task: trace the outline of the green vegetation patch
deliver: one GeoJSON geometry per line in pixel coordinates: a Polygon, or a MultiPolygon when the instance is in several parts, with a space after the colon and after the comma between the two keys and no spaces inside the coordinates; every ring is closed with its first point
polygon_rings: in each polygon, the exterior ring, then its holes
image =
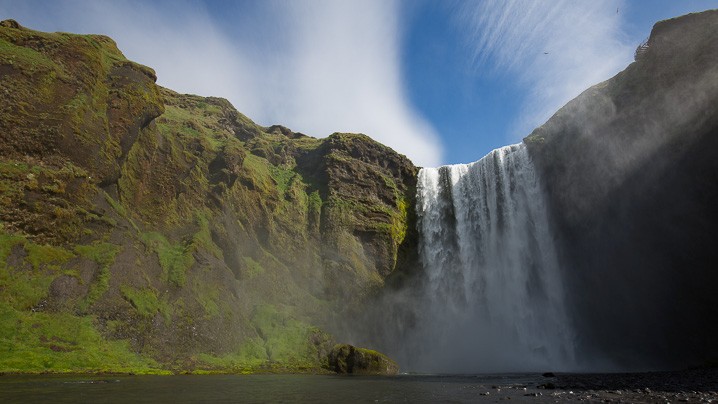
{"type": "Polygon", "coordinates": [[[18,310],[25,310],[36,306],[40,301],[46,297],[51,283],[54,278],[53,275],[33,273],[29,271],[7,268],[0,271],[0,302],[18,310]]]}
{"type": "Polygon", "coordinates": [[[321,212],[321,210],[323,202],[320,195],[318,190],[315,190],[309,194],[308,197],[308,207],[310,212],[321,212]]]}
{"type": "Polygon", "coordinates": [[[64,72],[59,65],[42,53],[28,47],[15,45],[4,38],[0,38],[0,60],[5,64],[9,64],[15,66],[21,70],[26,71],[30,73],[34,73],[38,71],[55,71],[64,75],[64,72]]]}
{"type": "Polygon", "coordinates": [[[186,273],[191,268],[195,261],[192,252],[192,248],[188,248],[180,243],[176,244],[170,243],[162,234],[155,232],[151,232],[142,234],[143,242],[155,251],[159,259],[163,272],[166,281],[180,287],[185,285],[186,281],[186,273]]]}
{"type": "Polygon", "coordinates": [[[390,233],[397,247],[405,239],[408,228],[408,219],[407,221],[409,204],[406,198],[399,198],[397,202],[397,210],[399,211],[391,216],[391,228],[390,233]]]}
{"type": "Polygon", "coordinates": [[[208,251],[217,258],[223,260],[223,254],[221,249],[216,245],[212,239],[209,224],[209,214],[207,209],[205,212],[196,212],[196,220],[200,230],[193,236],[192,244],[195,249],[203,249],[208,251]]]}
{"type": "Polygon", "coordinates": [[[140,232],[138,227],[125,208],[121,203],[113,198],[107,193],[103,191],[105,199],[115,211],[115,212],[128,221],[135,231],[140,232]]]}
{"type": "Polygon", "coordinates": [[[114,263],[116,255],[120,252],[121,247],[110,243],[97,243],[89,245],[80,245],[75,247],[75,251],[81,256],[91,260],[95,262],[103,268],[109,268],[114,263]]]}
{"type": "Polygon", "coordinates": [[[155,361],[131,352],[127,341],[106,341],[93,326],[93,318],[88,316],[81,317],[65,313],[47,313],[19,311],[4,302],[0,302],[0,372],[42,373],[47,372],[67,373],[74,372],[130,372],[139,374],[146,373],[168,373],[161,370],[155,361]]]}
{"type": "Polygon", "coordinates": [[[23,237],[15,235],[7,234],[0,232],[0,269],[6,269],[7,260],[13,247],[17,246],[16,245],[25,243],[25,239],[23,237]]]}
{"type": "MultiPolygon", "coordinates": [[[[219,316],[221,311],[221,307],[226,308],[227,303],[226,299],[222,299],[220,292],[216,284],[209,283],[202,277],[194,276],[192,285],[194,294],[196,300],[202,307],[207,317],[211,318],[219,316]]],[[[212,267],[206,267],[205,271],[211,271],[212,267]]]]}
{"type": "Polygon", "coordinates": [[[256,261],[252,258],[248,256],[242,258],[244,265],[245,274],[248,279],[252,279],[264,273],[265,271],[261,264],[256,261]]]}
{"type": "Polygon", "coordinates": [[[25,310],[36,306],[47,296],[50,284],[57,275],[60,263],[72,258],[72,254],[63,249],[44,245],[39,245],[29,242],[21,236],[0,233],[0,303],[5,304],[14,309],[25,310]],[[28,264],[20,263],[20,268],[12,267],[7,263],[13,248],[21,244],[26,253],[23,261],[32,263],[33,271],[21,267],[28,264]]]}
{"type": "Polygon", "coordinates": [[[197,359],[201,362],[200,372],[224,372],[229,371],[237,373],[274,372],[320,372],[328,367],[328,353],[333,344],[331,336],[301,321],[295,319],[290,315],[281,311],[272,305],[260,305],[255,308],[252,318],[252,322],[259,336],[247,339],[235,352],[223,355],[200,354],[197,359]]]}
{"type": "Polygon", "coordinates": [[[280,312],[274,305],[260,305],[255,308],[252,318],[253,325],[264,342],[264,347],[269,361],[298,365],[304,365],[308,367],[316,366],[316,352],[312,350],[309,341],[313,328],[306,324],[293,318],[285,313],[280,312]]]}
{"type": "Polygon", "coordinates": [[[276,166],[269,164],[269,172],[271,177],[274,181],[278,190],[280,195],[284,195],[286,192],[290,184],[290,182],[297,174],[292,170],[288,168],[276,166]]]}
{"type": "Polygon", "coordinates": [[[27,253],[27,260],[36,271],[42,268],[46,268],[55,270],[59,270],[61,265],[72,259],[75,255],[71,252],[63,248],[49,245],[39,245],[32,243],[25,243],[25,249],[27,253]]]}
{"type": "Polygon", "coordinates": [[[150,318],[154,317],[157,313],[161,313],[167,322],[171,316],[171,310],[169,305],[166,300],[161,299],[157,296],[157,292],[151,288],[146,288],[138,289],[123,285],[120,289],[124,298],[129,301],[139,314],[145,317],[150,318]]]}
{"type": "Polygon", "coordinates": [[[244,374],[249,374],[257,372],[267,365],[268,361],[263,339],[258,338],[252,338],[242,343],[236,352],[231,353],[219,356],[203,353],[198,355],[198,360],[205,365],[200,367],[207,371],[228,372],[244,374]]]}
{"type": "Polygon", "coordinates": [[[116,254],[121,250],[120,246],[108,243],[97,243],[89,245],[84,245],[76,246],[75,250],[80,256],[93,261],[98,264],[99,270],[90,287],[87,295],[78,307],[84,311],[105,293],[109,289],[110,273],[110,267],[115,261],[116,254]]]}
{"type": "Polygon", "coordinates": [[[269,168],[271,165],[266,159],[249,153],[243,160],[243,166],[256,187],[261,191],[265,191],[267,192],[274,187],[274,182],[269,168]]]}
{"type": "Polygon", "coordinates": [[[223,140],[221,136],[217,136],[206,128],[212,125],[211,119],[208,121],[201,111],[196,111],[189,108],[182,108],[172,105],[165,105],[165,111],[157,123],[160,133],[169,139],[178,135],[187,138],[192,138],[200,140],[204,146],[213,151],[218,150],[221,146],[223,140]]]}
{"type": "Polygon", "coordinates": [[[220,300],[219,291],[215,289],[216,290],[206,291],[202,293],[198,293],[196,296],[197,300],[203,308],[206,314],[210,317],[215,317],[219,315],[220,311],[218,303],[220,300]]]}

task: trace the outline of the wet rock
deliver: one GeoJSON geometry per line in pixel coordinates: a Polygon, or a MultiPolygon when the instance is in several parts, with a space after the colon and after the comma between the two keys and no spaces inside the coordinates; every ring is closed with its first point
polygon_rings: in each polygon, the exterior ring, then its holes
{"type": "Polygon", "coordinates": [[[336,344],[329,354],[329,369],[341,374],[380,375],[394,375],[398,373],[399,367],[395,362],[379,352],[363,348],[358,348],[348,344],[336,344]]]}

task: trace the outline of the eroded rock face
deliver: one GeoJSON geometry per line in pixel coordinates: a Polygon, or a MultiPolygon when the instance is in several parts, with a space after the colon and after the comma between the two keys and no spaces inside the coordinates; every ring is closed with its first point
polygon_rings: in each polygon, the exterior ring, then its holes
{"type": "Polygon", "coordinates": [[[605,357],[616,365],[644,368],[692,366],[718,356],[718,327],[713,320],[718,313],[718,250],[714,245],[718,237],[718,158],[718,108],[718,11],[709,11],[660,22],[654,26],[646,49],[637,53],[637,61],[613,78],[586,90],[525,139],[548,193],[574,319],[586,366],[600,366],[589,362],[590,357],[605,357]]]}
{"type": "Polygon", "coordinates": [[[358,348],[348,344],[336,344],[329,354],[329,369],[340,374],[371,375],[394,375],[398,373],[399,368],[396,363],[384,355],[378,352],[362,348],[358,348]]]}
{"type": "Polygon", "coordinates": [[[70,211],[75,207],[90,211],[91,188],[116,182],[128,151],[142,131],[146,131],[154,119],[162,113],[163,107],[152,69],[126,60],[110,38],[98,35],[76,35],[61,33],[43,33],[24,28],[12,20],[5,20],[0,31],[0,38],[5,44],[0,55],[0,85],[3,101],[0,112],[0,157],[15,164],[41,165],[55,171],[39,173],[26,184],[25,203],[15,199],[19,194],[11,194],[0,212],[6,228],[28,234],[40,241],[63,242],[78,242],[82,228],[90,224],[70,211]]]}

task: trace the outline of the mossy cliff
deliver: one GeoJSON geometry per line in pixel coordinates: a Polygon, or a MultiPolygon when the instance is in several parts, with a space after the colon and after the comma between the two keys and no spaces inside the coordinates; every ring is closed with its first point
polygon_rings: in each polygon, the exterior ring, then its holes
{"type": "Polygon", "coordinates": [[[579,349],[588,366],[595,366],[594,357],[622,367],[659,368],[698,365],[718,355],[718,270],[718,226],[718,158],[718,19],[718,11],[708,11],[656,23],[646,45],[636,52],[636,61],[612,79],[592,87],[561,109],[545,124],[525,139],[548,193],[569,296],[569,303],[577,329],[579,349]]]}
{"type": "Polygon", "coordinates": [[[93,371],[301,371],[326,367],[336,321],[382,286],[386,277],[414,257],[412,214],[416,169],[405,157],[363,135],[337,133],[320,140],[278,126],[260,127],[223,99],[179,94],[156,85],[154,70],[127,60],[109,37],[36,32],[7,19],[0,26],[0,287],[0,371],[42,372],[93,371]]]}

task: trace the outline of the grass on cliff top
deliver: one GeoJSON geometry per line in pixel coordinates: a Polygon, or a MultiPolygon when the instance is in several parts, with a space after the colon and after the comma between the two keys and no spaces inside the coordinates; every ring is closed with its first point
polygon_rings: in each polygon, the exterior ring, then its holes
{"type": "MultiPolygon", "coordinates": [[[[46,56],[44,50],[62,49],[65,55],[82,55],[86,57],[93,56],[105,68],[118,62],[128,62],[113,40],[107,36],[90,34],[78,34],[59,32],[54,33],[37,31],[28,28],[14,29],[0,26],[0,55],[4,55],[12,61],[21,64],[32,72],[39,68],[61,69],[65,71],[65,66],[57,63],[46,56]],[[15,43],[21,43],[20,47],[15,43]]],[[[155,74],[148,68],[141,65],[141,70],[151,76],[155,74]]]]}
{"type": "Polygon", "coordinates": [[[8,64],[28,73],[33,73],[37,71],[55,71],[62,74],[62,77],[66,77],[64,71],[51,59],[39,51],[23,46],[14,45],[13,41],[17,38],[21,37],[22,34],[6,29],[0,27],[0,60],[4,64],[8,64]]]}

